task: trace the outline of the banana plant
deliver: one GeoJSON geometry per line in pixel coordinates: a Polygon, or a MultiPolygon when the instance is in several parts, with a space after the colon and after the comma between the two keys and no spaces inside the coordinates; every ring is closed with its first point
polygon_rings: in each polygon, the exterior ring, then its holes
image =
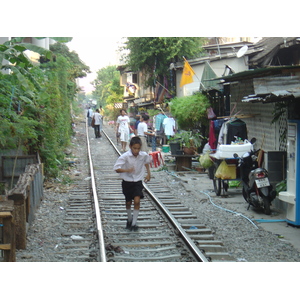
{"type": "MultiPolygon", "coordinates": [[[[45,57],[46,59],[51,60],[52,56],[52,52],[42,47],[37,46],[30,43],[23,43],[23,37],[16,37],[0,45],[0,69],[5,70],[10,70],[14,74],[15,74],[19,81],[19,83],[24,89],[28,89],[27,80],[30,80],[36,87],[37,84],[32,77],[28,71],[33,65],[31,61],[23,52],[27,50],[30,50],[39,54],[45,57]]],[[[50,39],[52,39],[58,42],[69,42],[73,38],[55,37],[50,39]]],[[[44,39],[44,37],[38,37],[35,39],[44,39]]]]}

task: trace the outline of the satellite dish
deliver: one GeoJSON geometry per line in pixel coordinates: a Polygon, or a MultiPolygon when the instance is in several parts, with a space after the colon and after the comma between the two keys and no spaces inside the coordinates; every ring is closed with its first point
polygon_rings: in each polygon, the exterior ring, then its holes
{"type": "Polygon", "coordinates": [[[244,56],[248,49],[248,46],[246,45],[244,46],[240,49],[239,50],[236,55],[239,59],[241,57],[244,56]]]}

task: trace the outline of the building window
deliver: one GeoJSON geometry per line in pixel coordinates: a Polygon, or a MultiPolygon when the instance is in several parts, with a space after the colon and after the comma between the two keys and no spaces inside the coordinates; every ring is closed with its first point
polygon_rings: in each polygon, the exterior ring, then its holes
{"type": "Polygon", "coordinates": [[[134,73],[136,74],[132,74],[132,83],[134,83],[138,84],[138,74],[134,73]]]}

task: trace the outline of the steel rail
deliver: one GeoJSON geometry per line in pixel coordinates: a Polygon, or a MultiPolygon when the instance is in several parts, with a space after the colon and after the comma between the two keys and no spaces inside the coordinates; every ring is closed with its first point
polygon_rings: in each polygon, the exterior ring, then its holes
{"type": "Polygon", "coordinates": [[[90,169],[91,179],[92,191],[94,202],[93,200],[96,218],[96,225],[98,238],[99,246],[99,254],[100,262],[107,262],[106,257],[105,243],[104,239],[103,232],[101,217],[99,206],[99,204],[96,187],[95,180],[94,171],[91,154],[90,147],[88,130],[87,121],[86,122],[86,135],[87,139],[88,157],[90,169]]]}
{"type": "MultiPolygon", "coordinates": [[[[184,230],[179,223],[169,211],[165,206],[153,193],[149,188],[146,183],[143,182],[143,185],[146,191],[150,196],[156,203],[160,208],[172,224],[178,231],[183,239],[185,240],[186,244],[188,247],[192,252],[197,260],[201,262],[209,262],[209,261],[206,257],[199,249],[184,230]]],[[[114,148],[116,152],[120,155],[120,153],[118,149],[117,149],[115,145],[105,132],[102,129],[102,132],[109,141],[114,148]]]]}
{"type": "Polygon", "coordinates": [[[203,254],[191,239],[185,231],[181,226],[180,224],[163,204],[152,192],[147,186],[145,183],[143,183],[144,187],[147,192],[160,208],[172,224],[179,232],[182,238],[184,239],[186,244],[193,253],[197,260],[201,262],[209,262],[205,255],[203,254]]]}

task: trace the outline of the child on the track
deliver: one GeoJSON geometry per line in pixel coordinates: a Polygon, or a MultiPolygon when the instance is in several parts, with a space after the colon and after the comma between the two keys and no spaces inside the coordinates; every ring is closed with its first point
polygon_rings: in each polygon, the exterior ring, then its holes
{"type": "Polygon", "coordinates": [[[149,132],[147,123],[149,119],[149,116],[147,115],[142,115],[141,118],[140,122],[138,125],[137,130],[137,134],[141,139],[142,143],[142,147],[141,150],[146,152],[148,151],[146,135],[153,136],[156,134],[149,132]]]}
{"type": "Polygon", "coordinates": [[[132,231],[138,231],[138,226],[136,225],[140,207],[140,199],[144,199],[143,190],[143,186],[142,179],[146,182],[150,181],[151,174],[150,173],[150,166],[151,158],[145,151],[140,151],[142,143],[140,137],[133,137],[130,142],[129,146],[130,150],[122,154],[117,160],[114,166],[114,170],[119,173],[121,178],[123,179],[122,184],[122,190],[125,197],[126,205],[126,210],[128,218],[127,221],[126,228],[132,231]],[[133,216],[131,212],[132,199],[134,201],[134,205],[133,216]],[[147,174],[144,180],[145,172],[146,167],[147,174]]]}

